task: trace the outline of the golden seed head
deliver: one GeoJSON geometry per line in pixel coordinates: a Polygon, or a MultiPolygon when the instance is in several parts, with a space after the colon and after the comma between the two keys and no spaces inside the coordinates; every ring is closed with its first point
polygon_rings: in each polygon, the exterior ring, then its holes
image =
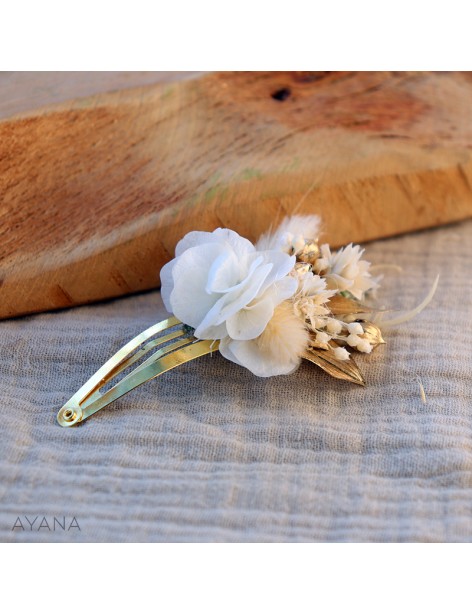
{"type": "Polygon", "coordinates": [[[301,262],[312,264],[318,259],[320,254],[320,250],[317,241],[314,239],[306,239],[305,244],[301,251],[297,255],[297,260],[301,262]]]}
{"type": "Polygon", "coordinates": [[[297,262],[294,268],[298,275],[303,275],[312,271],[312,265],[308,263],[304,262],[297,262]]]}
{"type": "Polygon", "coordinates": [[[385,343],[380,330],[379,327],[372,323],[368,322],[362,322],[362,326],[364,330],[364,334],[360,335],[360,337],[368,341],[374,348],[381,344],[385,343]]]}

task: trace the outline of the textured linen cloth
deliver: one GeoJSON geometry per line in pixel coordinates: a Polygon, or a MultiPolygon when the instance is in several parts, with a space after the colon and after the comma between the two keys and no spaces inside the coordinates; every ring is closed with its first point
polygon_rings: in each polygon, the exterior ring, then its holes
{"type": "Polygon", "coordinates": [[[357,360],[367,380],[366,389],[331,378],[307,362],[293,375],[262,380],[217,354],[193,361],[143,385],[74,429],[63,429],[56,424],[56,411],[123,343],[166,315],[158,292],[82,308],[0,322],[1,433],[0,438],[0,540],[9,541],[472,541],[472,409],[471,395],[472,301],[472,221],[457,225],[370,244],[364,256],[375,264],[394,263],[402,265],[404,273],[386,270],[380,297],[387,306],[413,307],[425,297],[437,273],[441,274],[438,291],[429,307],[414,320],[384,334],[388,344],[357,360]],[[53,530],[53,516],[70,523],[74,516],[81,529],[53,530]],[[19,516],[26,530],[11,528],[19,516]],[[25,518],[38,518],[31,532],[25,518]],[[44,516],[51,529],[37,527],[44,516]],[[426,403],[421,398],[419,380],[425,389],[426,403]]]}

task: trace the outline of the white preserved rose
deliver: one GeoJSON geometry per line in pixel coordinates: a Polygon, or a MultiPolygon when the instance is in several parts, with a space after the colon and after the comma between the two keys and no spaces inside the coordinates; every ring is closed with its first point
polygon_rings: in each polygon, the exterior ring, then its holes
{"type": "Polygon", "coordinates": [[[248,343],[261,335],[274,314],[275,308],[283,301],[293,296],[297,289],[297,280],[288,275],[295,265],[295,258],[277,250],[257,251],[253,244],[233,231],[219,228],[213,232],[190,232],[176,246],[176,258],[164,266],[161,272],[161,292],[165,307],[184,323],[195,329],[195,338],[224,340],[220,347],[225,357],[254,371],[252,357],[254,344],[248,343]],[[233,340],[238,341],[238,346],[244,345],[248,355],[246,361],[238,351],[238,358],[226,350],[233,340]]]}

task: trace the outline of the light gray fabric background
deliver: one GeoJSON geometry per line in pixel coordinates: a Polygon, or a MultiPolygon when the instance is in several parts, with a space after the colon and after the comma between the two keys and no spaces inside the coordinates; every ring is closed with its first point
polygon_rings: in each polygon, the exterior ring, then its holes
{"type": "Polygon", "coordinates": [[[158,292],[102,304],[0,323],[1,434],[0,439],[0,540],[7,541],[472,541],[472,404],[471,400],[472,292],[470,277],[472,266],[472,221],[461,224],[367,245],[366,257],[374,263],[400,263],[404,268],[403,275],[387,271],[381,296],[388,305],[412,307],[425,296],[437,272],[441,274],[439,289],[431,305],[417,319],[386,334],[387,345],[358,360],[369,385],[365,389],[330,378],[312,365],[304,364],[295,375],[261,380],[218,355],[199,359],[148,383],[72,430],[55,425],[56,411],[119,346],[165,315],[158,292]],[[11,531],[17,517],[76,517],[82,531],[11,531]],[[418,377],[423,384],[428,402],[421,401],[418,377]]]}

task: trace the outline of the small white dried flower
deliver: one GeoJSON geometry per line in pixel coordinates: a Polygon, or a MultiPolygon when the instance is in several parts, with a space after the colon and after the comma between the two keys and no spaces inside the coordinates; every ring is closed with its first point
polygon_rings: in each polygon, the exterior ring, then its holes
{"type": "Polygon", "coordinates": [[[359,343],[357,344],[356,349],[361,352],[366,353],[371,353],[372,349],[373,349],[371,344],[366,340],[365,339],[361,339],[359,343]]]}
{"type": "Polygon", "coordinates": [[[330,315],[330,311],[326,304],[336,291],[326,289],[326,281],[318,275],[314,275],[310,272],[306,272],[303,276],[299,277],[299,285],[297,291],[292,299],[294,304],[294,312],[300,317],[305,319],[313,330],[325,327],[327,322],[326,316],[330,315]]]}
{"type": "Polygon", "coordinates": [[[364,333],[364,332],[363,328],[361,324],[357,322],[352,322],[347,325],[347,328],[350,334],[360,335],[364,333]]]}
{"type": "Polygon", "coordinates": [[[327,345],[330,340],[330,338],[328,334],[324,332],[317,332],[316,337],[316,341],[321,344],[326,345],[327,345]]]}
{"type": "MultiPolygon", "coordinates": [[[[323,272],[328,270],[330,266],[330,260],[327,258],[323,257],[316,259],[315,266],[315,270],[319,273],[323,273],[323,272]]],[[[326,245],[321,247],[325,247],[325,252],[326,250],[326,245]]]]}
{"type": "Polygon", "coordinates": [[[320,317],[315,317],[313,318],[312,319],[312,328],[315,329],[320,329],[325,328],[326,322],[326,318],[320,317]]]}
{"type": "MultiPolygon", "coordinates": [[[[294,296],[294,300],[299,300],[303,298],[309,298],[316,306],[320,307],[327,303],[332,296],[336,294],[336,290],[331,290],[327,289],[326,281],[318,275],[308,272],[299,278],[299,286],[294,296]]],[[[320,315],[325,315],[329,313],[329,309],[324,308],[316,313],[320,315]]]]}
{"type": "Polygon", "coordinates": [[[378,283],[371,275],[369,271],[370,263],[360,259],[364,251],[359,246],[351,244],[333,253],[331,251],[329,245],[325,244],[320,247],[322,257],[317,260],[314,265],[314,270],[319,273],[322,273],[326,279],[328,288],[340,291],[349,291],[357,300],[362,300],[366,292],[378,287],[378,283]]]}
{"type": "Polygon", "coordinates": [[[360,342],[362,341],[360,337],[355,334],[351,334],[346,338],[346,342],[352,347],[357,347],[360,342]]]}
{"type": "Polygon", "coordinates": [[[345,348],[341,347],[338,347],[334,348],[334,355],[337,360],[348,360],[350,359],[350,355],[348,351],[345,348]]]}
{"type": "Polygon", "coordinates": [[[334,318],[328,318],[326,323],[326,327],[328,332],[334,335],[339,335],[341,332],[343,328],[343,323],[340,321],[334,318]]]}

